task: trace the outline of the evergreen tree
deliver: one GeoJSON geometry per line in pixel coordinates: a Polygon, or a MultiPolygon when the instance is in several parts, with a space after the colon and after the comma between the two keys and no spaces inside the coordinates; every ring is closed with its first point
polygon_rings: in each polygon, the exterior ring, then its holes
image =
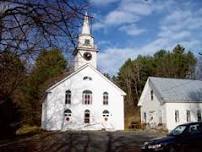
{"type": "Polygon", "coordinates": [[[27,78],[24,83],[24,85],[22,88],[24,94],[22,107],[24,116],[25,123],[34,124],[40,124],[41,109],[41,105],[43,98],[45,95],[45,90],[53,83],[52,81],[57,77],[63,74],[64,72],[67,68],[67,62],[64,57],[61,51],[57,49],[53,49],[51,50],[43,50],[39,55],[36,60],[35,64],[30,74],[27,78]]]}
{"type": "MultiPolygon", "coordinates": [[[[139,56],[135,59],[134,60],[128,59],[121,67],[116,78],[114,78],[119,86],[127,93],[127,95],[125,99],[125,106],[127,110],[126,111],[130,113],[131,109],[131,108],[137,110],[137,104],[142,91],[148,77],[151,76],[165,77],[174,78],[193,78],[195,70],[196,59],[193,54],[189,51],[186,51],[185,48],[178,44],[172,51],[160,50],[156,52],[153,56],[139,56]]],[[[127,112],[126,115],[127,117],[127,112]]]]}

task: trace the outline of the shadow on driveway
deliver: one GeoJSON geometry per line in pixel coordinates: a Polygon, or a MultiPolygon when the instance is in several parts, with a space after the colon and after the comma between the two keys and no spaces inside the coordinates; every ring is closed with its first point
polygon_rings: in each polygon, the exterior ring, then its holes
{"type": "Polygon", "coordinates": [[[30,137],[22,138],[14,141],[2,143],[0,145],[0,152],[57,152],[140,152],[140,147],[144,142],[150,140],[151,138],[163,136],[157,132],[153,132],[143,131],[139,131],[119,131],[115,132],[93,131],[77,131],[55,132],[47,132],[35,135],[30,137]]]}

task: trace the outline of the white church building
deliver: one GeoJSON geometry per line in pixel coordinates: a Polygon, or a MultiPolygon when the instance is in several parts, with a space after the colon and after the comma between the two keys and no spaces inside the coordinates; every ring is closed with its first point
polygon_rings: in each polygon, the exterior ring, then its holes
{"type": "Polygon", "coordinates": [[[171,130],[178,125],[185,123],[191,122],[202,121],[202,81],[199,80],[181,79],[165,78],[153,77],[149,77],[147,80],[139,101],[138,106],[140,107],[141,117],[141,122],[148,124],[151,128],[163,127],[169,130],[171,130]]]}
{"type": "Polygon", "coordinates": [[[98,52],[95,45],[93,36],[91,35],[88,15],[86,13],[84,20],[81,32],[78,39],[78,44],[74,54],[75,61],[74,64],[74,72],[62,80],[47,89],[46,93],[46,97],[42,104],[42,113],[41,124],[43,129],[48,130],[115,130],[124,130],[124,96],[127,94],[123,91],[108,79],[100,72],[97,69],[97,54],[98,52]]]}

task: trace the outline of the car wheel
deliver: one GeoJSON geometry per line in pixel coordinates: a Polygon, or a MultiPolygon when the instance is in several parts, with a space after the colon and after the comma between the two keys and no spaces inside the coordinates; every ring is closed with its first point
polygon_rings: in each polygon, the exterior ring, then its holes
{"type": "Polygon", "coordinates": [[[168,152],[176,152],[178,151],[174,148],[176,147],[170,146],[168,150],[168,152]]]}

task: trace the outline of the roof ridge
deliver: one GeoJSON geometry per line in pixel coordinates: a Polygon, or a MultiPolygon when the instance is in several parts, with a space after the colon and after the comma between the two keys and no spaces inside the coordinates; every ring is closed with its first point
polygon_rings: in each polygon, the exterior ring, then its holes
{"type": "Polygon", "coordinates": [[[189,78],[191,79],[186,78],[188,79],[184,78],[179,78],[165,77],[160,77],[150,76],[147,78],[151,78],[152,80],[152,78],[157,79],[166,79],[177,80],[181,80],[194,81],[198,81],[202,82],[202,80],[194,79],[189,78]]]}

